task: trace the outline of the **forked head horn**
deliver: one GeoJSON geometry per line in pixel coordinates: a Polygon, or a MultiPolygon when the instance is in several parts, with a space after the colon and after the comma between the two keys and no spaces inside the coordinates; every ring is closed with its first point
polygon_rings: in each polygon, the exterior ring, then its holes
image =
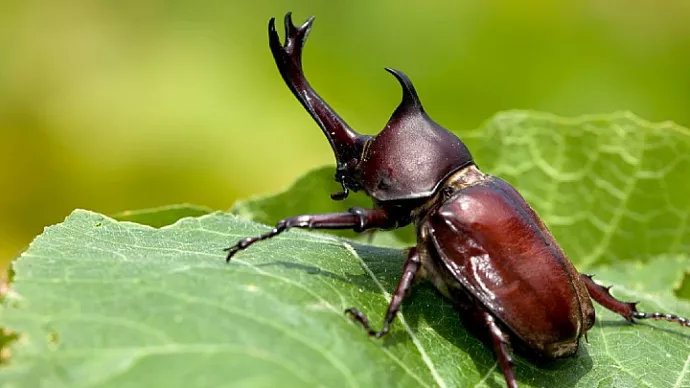
{"type": "Polygon", "coordinates": [[[270,19],[268,29],[269,45],[279,71],[283,79],[294,95],[317,123],[330,143],[336,157],[337,167],[335,179],[343,185],[343,192],[333,196],[334,199],[342,199],[346,197],[349,189],[358,190],[359,186],[356,180],[351,177],[354,175],[353,168],[359,161],[365,142],[371,137],[362,135],[352,129],[316,92],[311,86],[304,75],[302,65],[302,52],[313,23],[315,17],[311,17],[300,26],[295,26],[292,21],[291,14],[287,13],[284,19],[285,33],[285,41],[281,44],[275,25],[275,19],[270,19]]]}

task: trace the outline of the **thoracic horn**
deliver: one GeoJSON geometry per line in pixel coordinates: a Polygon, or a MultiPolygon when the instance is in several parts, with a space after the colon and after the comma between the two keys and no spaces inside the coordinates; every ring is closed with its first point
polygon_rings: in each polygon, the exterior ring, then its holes
{"type": "Polygon", "coordinates": [[[402,88],[402,101],[396,110],[393,115],[416,112],[424,112],[424,110],[418,96],[414,86],[408,76],[401,71],[390,68],[385,68],[385,70],[392,74],[399,82],[402,88]]]}

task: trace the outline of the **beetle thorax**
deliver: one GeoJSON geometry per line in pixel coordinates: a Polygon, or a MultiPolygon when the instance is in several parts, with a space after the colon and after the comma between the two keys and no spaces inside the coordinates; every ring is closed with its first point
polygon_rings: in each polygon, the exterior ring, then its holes
{"type": "Polygon", "coordinates": [[[459,138],[434,122],[423,111],[394,116],[383,131],[368,143],[360,165],[363,187],[371,197],[379,201],[401,200],[427,197],[432,195],[444,179],[454,172],[472,162],[471,155],[459,138]]]}
{"type": "Polygon", "coordinates": [[[409,78],[399,71],[387,69],[397,78],[402,87],[403,93],[402,100],[385,127],[377,136],[367,142],[363,155],[357,168],[362,188],[378,202],[395,201],[426,198],[432,197],[440,185],[449,175],[473,163],[472,157],[468,149],[458,137],[432,120],[426,113],[409,78]]]}
{"type": "Polygon", "coordinates": [[[426,218],[429,212],[435,210],[449,198],[453,196],[456,192],[472,185],[479,184],[489,178],[490,176],[480,171],[476,165],[472,164],[462,168],[450,174],[447,178],[443,180],[441,184],[437,189],[433,196],[426,200],[420,205],[414,208],[411,213],[412,218],[417,225],[426,218]]]}

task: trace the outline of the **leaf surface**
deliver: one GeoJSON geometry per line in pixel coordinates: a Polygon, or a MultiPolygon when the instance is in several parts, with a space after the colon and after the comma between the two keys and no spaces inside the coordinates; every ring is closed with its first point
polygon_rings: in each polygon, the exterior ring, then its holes
{"type": "MultiPolygon", "coordinates": [[[[3,387],[74,387],[167,386],[257,387],[292,386],[405,387],[504,386],[491,350],[463,327],[456,311],[426,283],[418,286],[404,305],[402,315],[386,338],[374,341],[342,314],[344,308],[359,307],[379,327],[402,267],[403,251],[365,244],[367,237],[349,240],[329,235],[294,230],[243,251],[227,266],[222,249],[242,238],[268,229],[245,218],[269,224],[296,214],[342,211],[352,206],[371,207],[368,198],[358,194],[343,202],[332,202],[327,194],[339,190],[330,167],[308,173],[283,193],[241,201],[232,210],[243,218],[185,205],[118,215],[120,221],[87,211],[76,211],[62,223],[48,228],[14,264],[14,284],[2,303],[0,323],[21,336],[0,352],[0,382],[3,387]],[[160,228],[121,221],[135,221],[160,228]]],[[[513,183],[545,221],[579,270],[597,274],[596,281],[615,285],[613,295],[625,300],[640,300],[640,309],[690,316],[688,283],[690,232],[687,220],[690,209],[690,136],[688,130],[670,123],[651,124],[627,113],[567,119],[534,112],[508,112],[497,115],[477,131],[461,133],[481,169],[513,183]]],[[[690,387],[690,330],[665,322],[644,322],[633,326],[615,314],[597,307],[597,321],[575,358],[536,364],[518,356],[515,366],[521,387],[690,387]]],[[[409,230],[390,237],[378,232],[375,243],[399,248],[414,243],[409,230]]]]}
{"type": "MultiPolygon", "coordinates": [[[[159,229],[118,221],[91,212],[75,211],[64,223],[48,228],[15,263],[14,296],[7,299],[1,315],[5,327],[23,334],[13,346],[11,364],[0,370],[0,380],[17,387],[156,386],[300,386],[463,386],[503,384],[491,351],[464,329],[452,307],[427,286],[419,286],[386,340],[373,340],[341,313],[346,307],[358,306],[378,327],[399,274],[403,256],[399,250],[370,247],[320,234],[292,231],[243,252],[227,266],[221,249],[241,237],[265,231],[265,227],[222,213],[183,219],[171,226],[159,229]]],[[[610,382],[617,386],[680,386],[690,383],[685,364],[690,352],[690,336],[680,327],[663,323],[627,324],[614,314],[598,309],[600,318],[577,357],[537,366],[518,357],[517,374],[523,386],[562,386],[589,387],[610,382]]],[[[644,309],[660,309],[690,315],[690,305],[660,290],[667,278],[679,279],[686,257],[656,259],[647,266],[603,268],[599,274],[599,281],[630,284],[632,288],[617,288],[623,298],[641,298],[644,309]],[[648,289],[645,285],[649,273],[661,274],[648,289]]]]}

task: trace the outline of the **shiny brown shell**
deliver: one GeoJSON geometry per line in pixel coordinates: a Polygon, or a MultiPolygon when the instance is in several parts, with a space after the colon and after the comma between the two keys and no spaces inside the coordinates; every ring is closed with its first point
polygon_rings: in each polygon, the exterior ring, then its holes
{"type": "Polygon", "coordinates": [[[574,354],[577,350],[579,339],[594,323],[594,310],[585,285],[579,274],[567,258],[547,228],[516,190],[504,181],[488,175],[484,181],[460,190],[429,215],[420,227],[428,240],[426,248],[431,260],[441,261],[427,264],[436,266],[436,271],[447,271],[456,282],[441,281],[452,300],[457,292],[468,293],[478,302],[478,307],[486,309],[514,334],[537,352],[549,357],[559,357],[574,354]],[[451,288],[455,284],[461,288],[451,288]]]}

